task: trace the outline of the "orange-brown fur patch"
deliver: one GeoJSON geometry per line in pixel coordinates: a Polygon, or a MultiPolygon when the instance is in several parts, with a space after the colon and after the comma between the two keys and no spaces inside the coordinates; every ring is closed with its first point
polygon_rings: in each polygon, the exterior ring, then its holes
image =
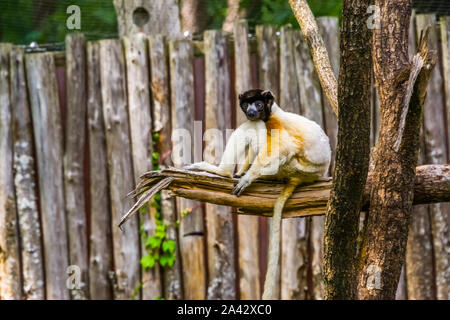
{"type": "MultiPolygon", "coordinates": [[[[272,115],[271,115],[268,121],[266,122],[265,123],[267,132],[267,136],[266,147],[267,155],[270,156],[272,148],[272,135],[274,132],[271,130],[279,130],[277,134],[281,134],[282,126],[280,119],[272,115]]],[[[278,146],[273,146],[273,147],[277,147],[278,146]]]]}

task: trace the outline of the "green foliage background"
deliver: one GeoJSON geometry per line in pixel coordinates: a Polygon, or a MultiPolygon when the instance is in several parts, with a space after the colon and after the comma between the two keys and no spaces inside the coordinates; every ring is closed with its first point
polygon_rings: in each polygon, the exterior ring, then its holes
{"type": "MultiPolygon", "coordinates": [[[[66,28],[66,20],[69,15],[65,12],[68,6],[75,4],[81,8],[81,30],[89,40],[117,37],[117,29],[116,16],[112,0],[0,0],[0,42],[11,42],[17,44],[28,44],[34,41],[41,43],[48,43],[63,42],[66,34],[71,31],[66,28]]],[[[296,27],[298,27],[287,0],[241,0],[240,6],[246,9],[251,30],[257,24],[272,24],[280,26],[289,23],[296,27]]],[[[340,16],[342,5],[342,0],[307,0],[316,16],[340,16]]],[[[225,18],[227,11],[227,0],[207,0],[208,15],[211,17],[208,29],[220,28],[225,18]]]]}

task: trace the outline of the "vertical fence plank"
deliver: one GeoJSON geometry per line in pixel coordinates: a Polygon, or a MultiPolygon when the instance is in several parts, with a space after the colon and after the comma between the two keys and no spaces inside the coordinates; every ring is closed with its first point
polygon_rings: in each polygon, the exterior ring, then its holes
{"type": "MultiPolygon", "coordinates": [[[[407,283],[406,288],[408,299],[415,300],[428,300],[435,299],[434,287],[433,262],[432,242],[431,229],[428,205],[413,206],[408,236],[406,253],[405,270],[407,283]]],[[[409,32],[409,53],[410,59],[416,52],[416,38],[415,19],[414,14],[412,14],[409,32]]],[[[421,130],[421,141],[418,160],[418,164],[424,164],[424,141],[423,130],[421,130]]]]}
{"type": "Polygon", "coordinates": [[[13,45],[7,44],[0,44],[0,155],[1,153],[0,162],[0,299],[20,299],[22,294],[22,290],[20,268],[20,259],[19,238],[14,187],[13,164],[13,150],[11,104],[10,91],[9,55],[13,45]]]}
{"type": "Polygon", "coordinates": [[[63,187],[63,134],[61,124],[60,106],[58,98],[58,90],[54,58],[51,53],[38,53],[25,55],[27,82],[29,89],[38,166],[40,208],[43,234],[46,287],[46,299],[69,299],[70,295],[66,285],[67,275],[66,271],[69,264],[68,245],[63,187]]]}
{"type": "MultiPolygon", "coordinates": [[[[214,134],[210,136],[207,131],[205,136],[207,147],[211,152],[205,152],[205,161],[218,165],[220,161],[224,145],[225,131],[230,128],[231,120],[230,82],[227,46],[227,39],[222,31],[211,30],[204,33],[205,62],[206,96],[205,129],[214,134]]],[[[234,260],[234,233],[231,212],[231,208],[206,203],[207,243],[209,279],[208,288],[208,299],[236,299],[234,260]]]]}
{"type": "Polygon", "coordinates": [[[272,25],[258,25],[256,28],[256,34],[258,51],[259,69],[259,83],[261,88],[265,90],[270,90],[274,94],[276,99],[279,97],[279,74],[278,51],[278,38],[276,34],[276,27],[272,25]]]}
{"type": "MultiPolygon", "coordinates": [[[[143,33],[138,34],[124,38],[125,53],[127,70],[128,104],[132,150],[132,156],[135,181],[139,181],[140,175],[152,169],[152,155],[153,149],[152,142],[152,120],[150,106],[150,99],[147,48],[147,39],[143,33]]],[[[150,269],[142,268],[142,297],[146,300],[152,300],[162,295],[160,270],[158,262],[150,269]]],[[[146,238],[154,235],[156,227],[155,216],[154,210],[149,210],[149,205],[139,216],[141,228],[141,256],[147,255],[146,238]]]]}
{"type": "MultiPolygon", "coordinates": [[[[149,52],[151,75],[152,101],[153,109],[153,130],[158,133],[158,138],[155,145],[155,148],[159,155],[160,168],[173,165],[171,159],[171,137],[169,76],[168,61],[168,52],[165,38],[161,35],[149,36],[149,52]]],[[[178,236],[176,225],[177,218],[174,198],[170,196],[168,190],[161,191],[161,211],[163,222],[166,226],[166,238],[173,241],[177,244],[175,254],[175,261],[172,267],[165,268],[163,273],[164,293],[164,298],[172,300],[183,298],[182,290],[181,267],[178,236]]]]}
{"type": "MultiPolygon", "coordinates": [[[[194,90],[193,67],[193,47],[191,42],[187,40],[170,41],[169,47],[170,57],[170,71],[172,111],[172,158],[174,165],[178,167],[192,162],[192,158],[194,127],[194,90]]],[[[177,206],[180,222],[180,252],[181,252],[185,299],[205,299],[206,289],[206,276],[204,250],[204,235],[203,216],[200,203],[192,200],[177,198],[177,206]]]]}
{"type": "MultiPolygon", "coordinates": [[[[447,158],[446,141],[445,120],[443,116],[445,114],[444,103],[444,96],[442,88],[443,78],[441,72],[441,60],[433,72],[430,79],[427,92],[427,97],[424,108],[425,159],[427,163],[447,163],[447,158]]],[[[446,300],[450,298],[450,277],[448,252],[450,252],[450,223],[449,219],[450,211],[450,204],[446,203],[434,204],[429,206],[430,210],[431,223],[433,240],[434,260],[436,280],[437,299],[441,299],[446,300]]],[[[425,29],[427,25],[436,26],[436,16],[433,14],[417,15],[416,20],[417,34],[420,35],[421,30],[425,29]]],[[[429,48],[432,50],[438,50],[438,36],[437,31],[433,28],[430,33],[429,40],[429,48]]]]}
{"type": "Polygon", "coordinates": [[[132,218],[124,227],[122,232],[118,227],[121,216],[132,206],[132,199],[125,197],[134,187],[133,171],[131,159],[131,143],[129,135],[129,125],[127,111],[127,96],[125,64],[122,45],[119,40],[101,40],[100,45],[100,69],[104,120],[106,131],[106,142],[107,148],[112,220],[113,252],[115,271],[114,295],[116,299],[131,299],[139,280],[139,247],[137,217],[132,218]]]}
{"type": "Polygon", "coordinates": [[[441,17],[440,20],[441,31],[442,53],[442,61],[443,65],[444,83],[446,100],[446,108],[447,120],[446,118],[447,126],[447,158],[450,162],[450,16],[445,17],[441,17]]]}
{"type": "MultiPolygon", "coordinates": [[[[260,285],[259,252],[258,242],[259,234],[259,218],[242,215],[237,215],[238,247],[238,253],[240,298],[243,300],[254,300],[260,298],[260,285]]],[[[234,30],[234,36],[235,78],[235,87],[236,95],[252,88],[251,68],[248,35],[248,24],[246,20],[240,20],[235,23],[234,30]]],[[[237,101],[236,104],[236,128],[247,120],[237,101]]]]}
{"type": "MultiPolygon", "coordinates": [[[[278,40],[275,26],[269,25],[258,25],[256,28],[257,50],[257,54],[259,66],[258,72],[259,84],[260,88],[264,90],[270,90],[275,95],[275,99],[279,100],[279,74],[278,51],[278,40]]],[[[276,285],[274,289],[274,297],[280,297],[281,279],[280,267],[278,268],[276,285]]],[[[264,220],[268,225],[268,229],[270,229],[270,223],[271,217],[264,220]]],[[[263,249],[267,251],[267,247],[263,249]]]]}
{"type": "MultiPolygon", "coordinates": [[[[308,258],[306,218],[300,218],[298,219],[286,219],[282,221],[282,235],[281,274],[281,299],[285,300],[300,299],[304,300],[306,298],[307,278],[307,262],[308,258]]],[[[299,114],[301,113],[299,84],[300,78],[297,78],[297,72],[296,63],[302,61],[297,61],[294,36],[294,32],[290,25],[281,28],[280,39],[280,105],[283,110],[299,114]]]]}
{"type": "Polygon", "coordinates": [[[70,264],[80,268],[81,274],[80,282],[78,287],[71,290],[71,295],[73,299],[89,299],[88,272],[88,255],[86,221],[84,187],[84,158],[85,136],[86,94],[86,55],[85,39],[83,34],[69,34],[66,38],[66,50],[67,100],[65,138],[64,173],[64,180],[65,202],[67,218],[67,224],[69,240],[69,252],[70,264]]]}
{"type": "Polygon", "coordinates": [[[108,182],[106,142],[103,114],[100,77],[99,45],[96,41],[87,43],[87,78],[88,82],[87,103],[87,113],[88,129],[90,177],[90,223],[91,229],[89,241],[90,254],[89,267],[90,295],[91,299],[99,300],[112,299],[112,294],[111,283],[109,277],[109,272],[113,270],[112,261],[111,218],[108,182]]]}
{"type": "Polygon", "coordinates": [[[31,117],[28,100],[28,95],[25,76],[24,63],[24,49],[15,46],[10,53],[10,73],[11,99],[13,126],[14,179],[15,185],[18,218],[21,241],[21,249],[23,284],[23,298],[29,300],[41,300],[45,298],[44,278],[41,241],[40,223],[38,210],[36,177],[35,166],[35,159],[33,151],[33,141],[31,117]]]}

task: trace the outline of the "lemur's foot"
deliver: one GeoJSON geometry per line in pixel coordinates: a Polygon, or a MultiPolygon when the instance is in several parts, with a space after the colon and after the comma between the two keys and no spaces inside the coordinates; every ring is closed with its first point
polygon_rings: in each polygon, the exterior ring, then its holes
{"type": "Polygon", "coordinates": [[[191,170],[195,171],[197,170],[201,170],[200,167],[200,163],[194,163],[192,164],[191,164],[183,166],[183,169],[186,170],[191,170]]]}
{"type": "Polygon", "coordinates": [[[231,194],[236,195],[238,198],[242,193],[251,183],[248,179],[244,178],[241,178],[232,191],[231,194]]]}

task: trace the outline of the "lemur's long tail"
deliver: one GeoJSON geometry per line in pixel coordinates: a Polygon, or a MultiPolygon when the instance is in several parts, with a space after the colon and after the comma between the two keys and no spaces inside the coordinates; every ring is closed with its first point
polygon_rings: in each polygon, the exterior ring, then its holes
{"type": "Polygon", "coordinates": [[[267,300],[275,299],[274,292],[276,281],[276,275],[279,264],[280,248],[280,244],[281,238],[280,233],[282,213],[283,208],[286,201],[291,196],[295,189],[301,182],[295,179],[291,179],[284,188],[277,200],[274,206],[274,211],[271,223],[269,238],[268,266],[267,270],[262,299],[267,300]]]}

